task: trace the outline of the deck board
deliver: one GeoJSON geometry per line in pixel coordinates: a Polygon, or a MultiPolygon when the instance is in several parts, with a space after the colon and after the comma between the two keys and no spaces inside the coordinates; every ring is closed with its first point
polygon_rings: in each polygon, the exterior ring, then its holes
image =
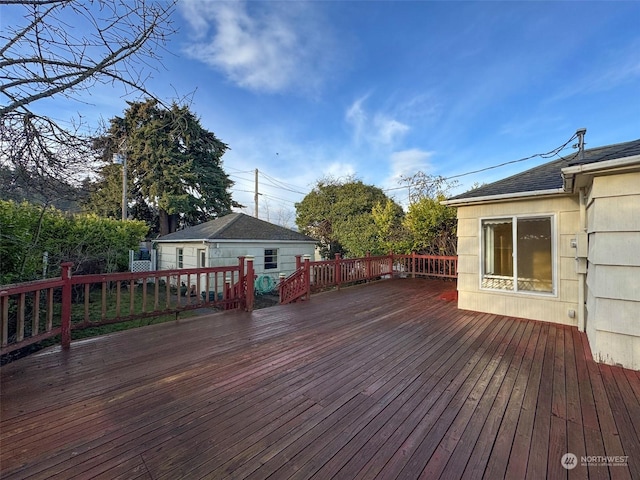
{"type": "Polygon", "coordinates": [[[640,478],[640,373],[593,362],[585,335],[570,327],[461,310],[439,297],[455,283],[401,278],[314,295],[310,301],[254,311],[217,313],[138,329],[73,343],[68,353],[54,347],[1,367],[0,467],[2,479],[103,479],[246,478],[250,479],[401,478],[640,478]],[[580,465],[567,472],[559,462],[567,451],[582,456],[628,455],[628,464],[621,466],[580,465]]]}

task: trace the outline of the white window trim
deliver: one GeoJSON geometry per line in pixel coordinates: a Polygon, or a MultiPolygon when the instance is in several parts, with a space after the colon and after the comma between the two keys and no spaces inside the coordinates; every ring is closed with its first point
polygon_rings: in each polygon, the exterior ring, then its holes
{"type": "Polygon", "coordinates": [[[176,250],[176,264],[177,268],[183,268],[184,264],[184,248],[177,247],[176,250]]]}
{"type": "MultiPolygon", "coordinates": [[[[278,269],[279,261],[279,249],[277,248],[264,248],[264,264],[263,266],[264,270],[276,270],[278,269]],[[266,251],[269,250],[275,252],[275,256],[276,260],[275,265],[276,266],[267,268],[267,264],[271,264],[274,262],[266,262],[267,258],[266,251]]],[[[273,258],[274,255],[272,253],[271,257],[273,258]]]]}
{"type": "Polygon", "coordinates": [[[197,263],[199,268],[206,268],[207,266],[207,249],[197,249],[197,263]],[[203,255],[204,253],[204,257],[203,259],[203,255]]]}
{"type": "Polygon", "coordinates": [[[523,296],[553,297],[557,298],[559,289],[558,286],[559,282],[558,273],[559,273],[557,252],[559,239],[557,221],[557,215],[554,213],[536,213],[534,214],[519,214],[488,216],[479,218],[478,228],[479,248],[479,264],[478,287],[480,291],[523,296]],[[518,268],[517,261],[517,219],[536,218],[551,218],[551,246],[552,268],[552,292],[541,292],[526,290],[518,290],[517,283],[518,268]],[[483,221],[509,219],[512,221],[513,255],[513,277],[514,290],[482,287],[485,268],[485,240],[483,232],[483,221]]]}

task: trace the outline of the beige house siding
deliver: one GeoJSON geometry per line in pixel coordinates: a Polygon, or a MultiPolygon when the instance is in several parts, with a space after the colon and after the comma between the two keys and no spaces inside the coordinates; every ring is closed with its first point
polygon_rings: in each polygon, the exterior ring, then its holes
{"type": "Polygon", "coordinates": [[[640,173],[635,172],[610,176],[595,177],[588,197],[587,206],[589,245],[587,283],[587,317],[586,330],[594,357],[598,361],[610,364],[618,364],[640,371],[640,173]]]}
{"type": "Polygon", "coordinates": [[[577,312],[577,287],[578,277],[576,273],[575,250],[571,245],[579,226],[579,204],[576,196],[557,196],[518,200],[514,199],[504,202],[485,203],[474,205],[458,206],[458,274],[459,308],[570,325],[577,325],[577,318],[568,316],[570,311],[577,312]],[[555,294],[537,294],[480,289],[480,257],[481,253],[480,222],[484,217],[553,214],[555,221],[555,247],[556,257],[555,266],[556,290],[555,294]]]}

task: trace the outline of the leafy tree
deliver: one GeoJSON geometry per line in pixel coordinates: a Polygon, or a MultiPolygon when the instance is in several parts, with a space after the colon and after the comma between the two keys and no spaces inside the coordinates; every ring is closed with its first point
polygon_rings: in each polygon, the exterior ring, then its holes
{"type": "MultiPolygon", "coordinates": [[[[240,205],[233,201],[229,189],[233,184],[222,168],[222,156],[229,147],[202,127],[199,120],[187,107],[174,104],[168,109],[161,107],[154,99],[143,102],[130,102],[123,118],[119,117],[112,118],[108,135],[97,140],[96,146],[102,153],[103,160],[110,162],[113,154],[125,149],[130,197],[136,200],[132,212],[139,219],[149,221],[157,215],[160,235],[164,235],[172,232],[183,226],[195,225],[230,212],[232,207],[240,205]]],[[[114,215],[117,195],[121,193],[121,168],[108,163],[102,170],[101,178],[93,190],[92,198],[87,207],[92,212],[114,215]]]]}
{"type": "Polygon", "coordinates": [[[384,254],[378,236],[378,231],[370,213],[367,213],[351,217],[345,221],[336,222],[335,227],[335,232],[344,250],[344,254],[349,257],[362,257],[370,253],[374,255],[384,254]]]}
{"type": "Polygon", "coordinates": [[[410,253],[411,249],[411,243],[409,237],[409,232],[403,224],[404,214],[400,206],[391,200],[387,200],[385,204],[380,203],[374,206],[372,210],[372,216],[375,223],[378,247],[377,253],[381,254],[385,254],[391,251],[398,253],[410,253]]]}
{"type": "MultiPolygon", "coordinates": [[[[168,36],[174,32],[170,20],[175,1],[131,0],[123,1],[101,0],[0,0],[1,13],[12,21],[5,20],[0,31],[0,69],[2,76],[0,95],[4,100],[0,105],[0,163],[9,168],[42,197],[45,205],[64,199],[74,199],[74,188],[59,188],[91,170],[92,151],[86,127],[81,119],[64,124],[38,111],[43,99],[54,99],[86,101],[84,94],[97,84],[122,86],[127,93],[140,93],[153,96],[145,87],[150,67],[157,61],[168,36]]],[[[12,198],[4,193],[2,198],[12,198]]]]}
{"type": "Polygon", "coordinates": [[[442,205],[441,202],[446,199],[446,193],[457,185],[457,181],[450,181],[440,176],[429,175],[420,171],[409,177],[404,177],[402,181],[411,187],[410,204],[403,223],[404,227],[409,231],[409,250],[420,253],[438,255],[456,255],[456,240],[457,213],[455,208],[442,205]]]}
{"type": "MultiPolygon", "coordinates": [[[[318,240],[320,251],[323,257],[331,258],[337,253],[347,256],[360,256],[368,251],[377,252],[381,249],[377,242],[377,235],[372,210],[377,204],[386,204],[389,200],[382,190],[374,186],[366,185],[359,180],[350,178],[343,182],[332,178],[325,178],[320,180],[310,193],[300,202],[296,204],[296,223],[300,231],[318,240]]],[[[400,212],[400,207],[396,206],[400,212]]]]}
{"type": "Polygon", "coordinates": [[[88,183],[89,198],[83,204],[83,210],[101,216],[111,218],[121,218],[122,188],[122,166],[114,163],[108,163],[101,168],[98,172],[98,181],[88,183]]]}
{"type": "Polygon", "coordinates": [[[404,224],[410,233],[411,243],[411,250],[420,253],[435,255],[456,255],[456,231],[457,221],[455,208],[443,205],[441,201],[445,200],[445,196],[441,194],[433,198],[423,198],[411,204],[405,217],[404,224]]]}

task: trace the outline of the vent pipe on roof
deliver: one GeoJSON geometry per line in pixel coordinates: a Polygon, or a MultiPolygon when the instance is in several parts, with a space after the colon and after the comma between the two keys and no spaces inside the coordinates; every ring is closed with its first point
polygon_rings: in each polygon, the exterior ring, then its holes
{"type": "Polygon", "coordinates": [[[584,144],[585,146],[584,137],[585,136],[587,129],[585,128],[581,128],[576,131],[576,135],[578,136],[578,145],[577,143],[578,151],[578,157],[581,164],[584,160],[584,144]]]}

